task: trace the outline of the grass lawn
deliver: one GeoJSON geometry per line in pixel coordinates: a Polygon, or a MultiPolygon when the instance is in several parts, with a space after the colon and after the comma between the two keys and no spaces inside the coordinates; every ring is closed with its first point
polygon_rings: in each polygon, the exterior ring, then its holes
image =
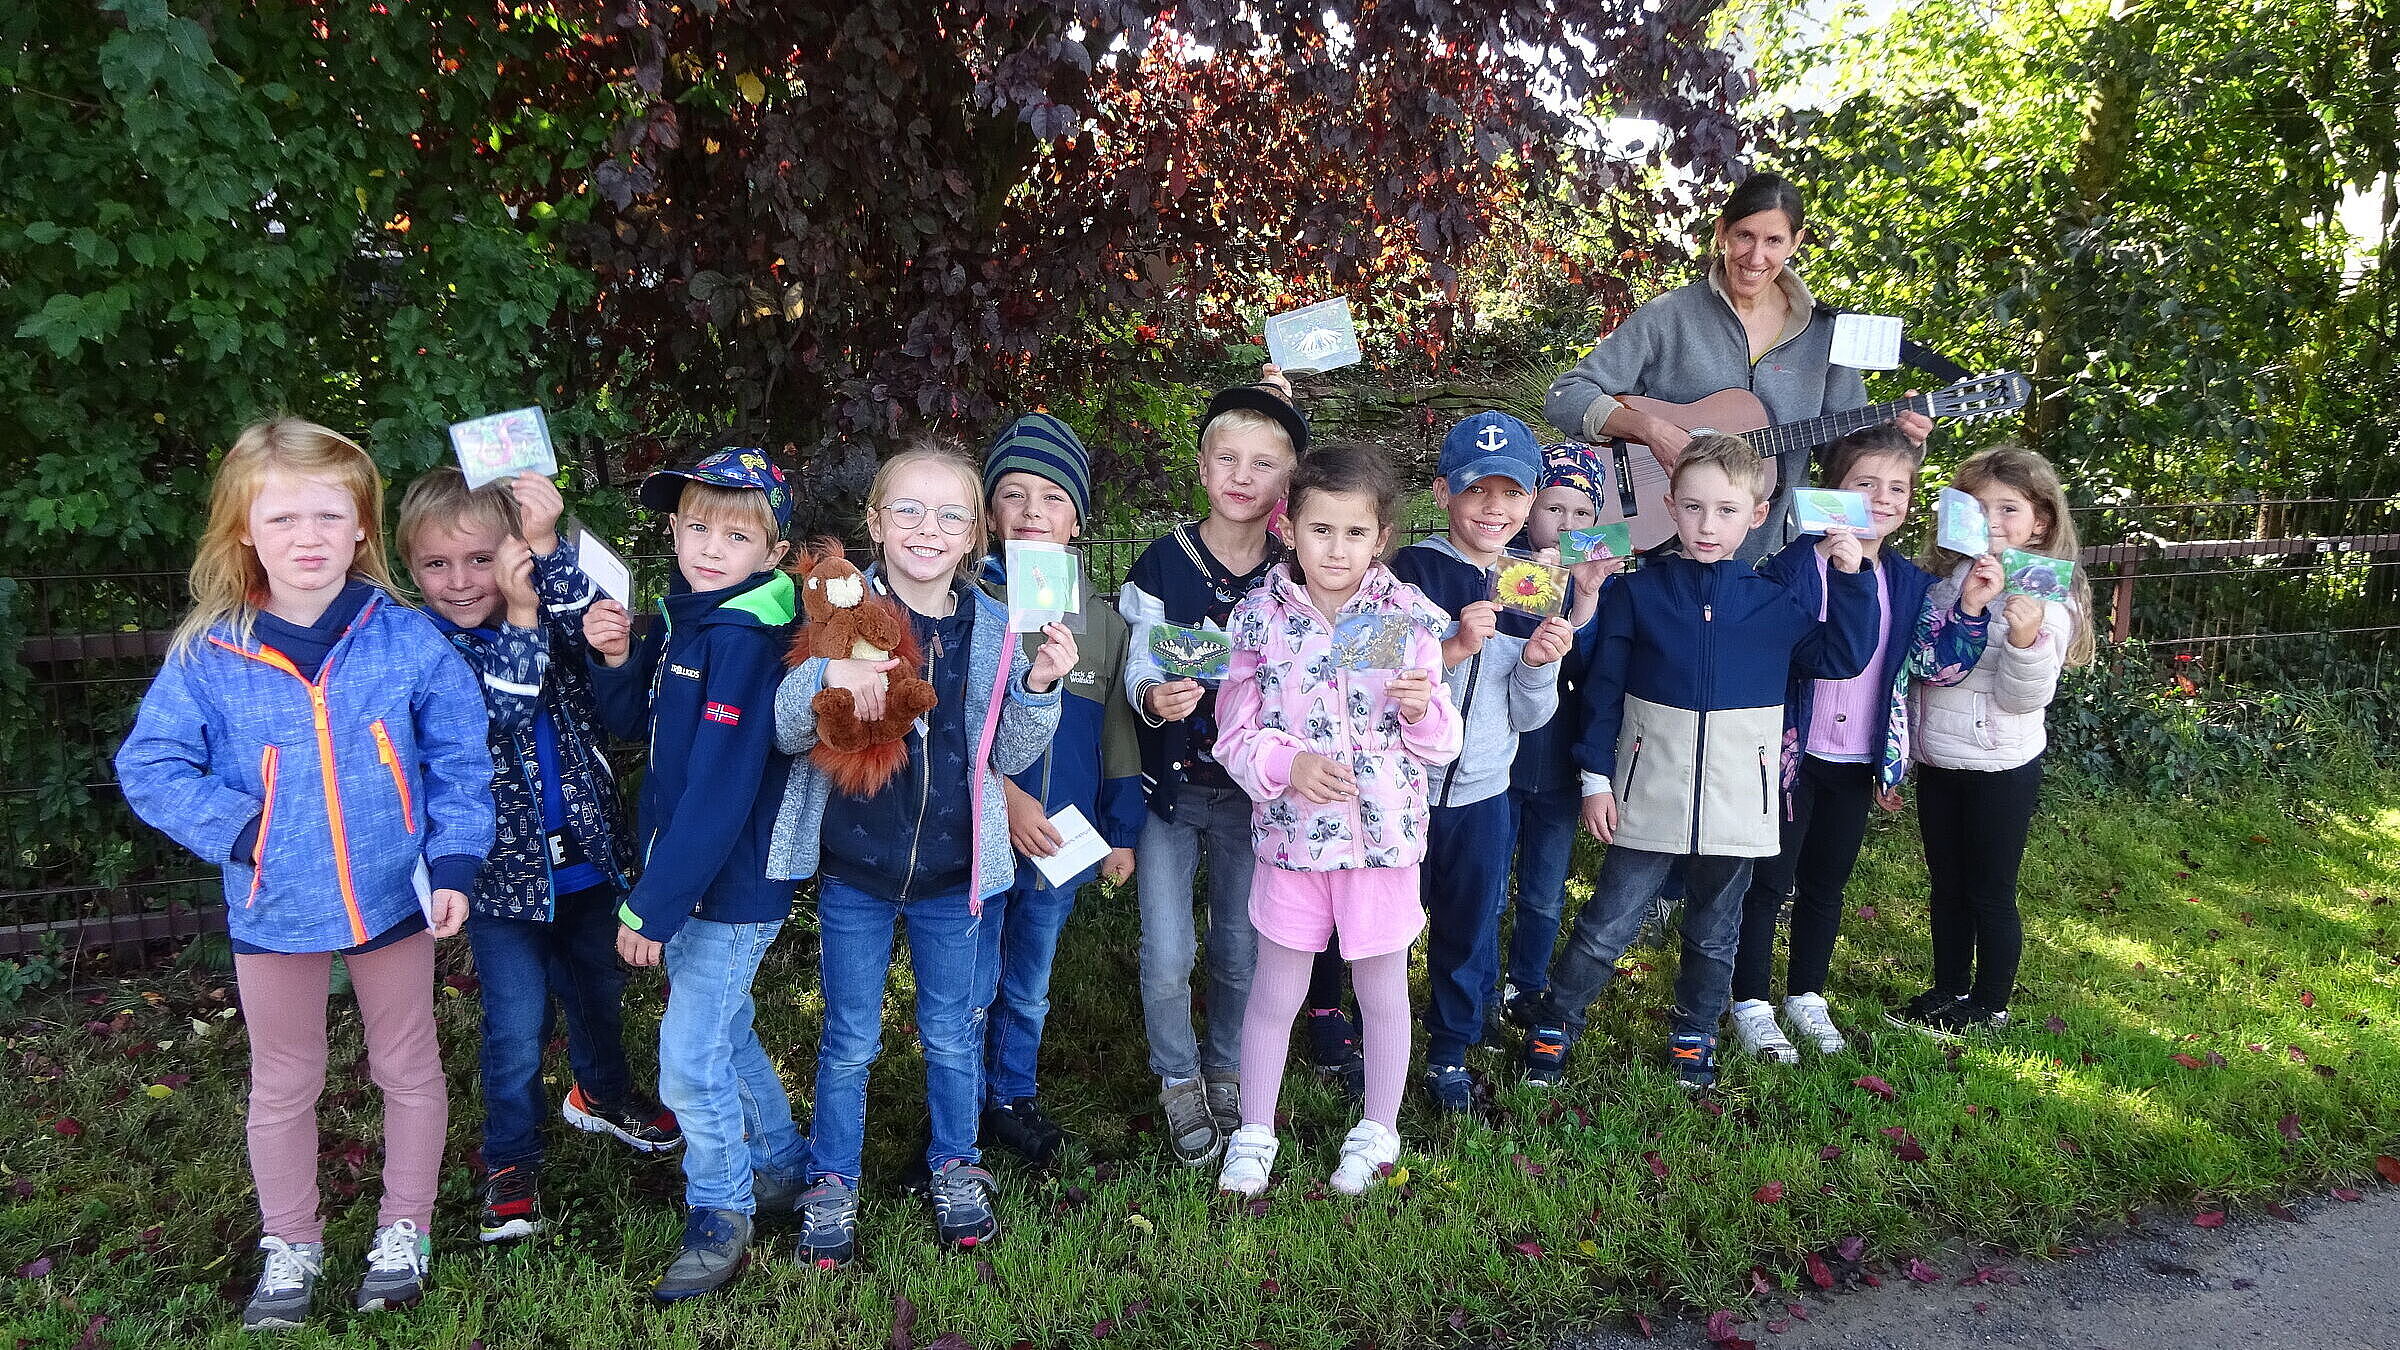
{"type": "MultiPolygon", "coordinates": [[[[1876,1007],[1920,991],[1928,976],[1921,869],[1909,820],[1879,820],[1855,883],[1832,995],[1857,1051],[1787,1069],[1736,1064],[1708,1104],[1687,1101],[1659,1064],[1673,953],[1639,948],[1595,1017],[1565,1087],[1546,1097],[1502,1086],[1488,1126],[1448,1130],[1409,1104],[1403,1177],[1357,1202],[1324,1194],[1321,1183],[1352,1117],[1333,1093],[1294,1077],[1278,1184],[1248,1207],[1214,1197],[1213,1178],[1166,1162],[1142,1045],[1131,896],[1089,891],[1058,964],[1045,1099],[1081,1140],[1056,1178],[1001,1168],[1006,1233],[979,1257],[937,1253],[923,1208],[877,1189],[922,1127],[921,1070],[896,992],[870,1106],[870,1183],[861,1266],[830,1278],[792,1266],[788,1236],[720,1296],[661,1314],[642,1295],[677,1240],[679,1171],[559,1128],[545,1175],[552,1232],[509,1249],[477,1250],[469,1154],[476,1141],[473,996],[450,990],[440,1004],[455,1104],[432,1295],[417,1311],[357,1318],[345,1311],[371,1220],[377,1100],[358,1072],[355,1013],[339,1015],[325,1139],[332,1254],[318,1322],[293,1340],[437,1347],[626,1344],[648,1347],[1083,1344],[1316,1347],[1462,1344],[1593,1317],[1732,1306],[1762,1283],[1798,1298],[1816,1270],[1840,1281],[1896,1267],[1943,1236],[1962,1233],[2032,1254],[2052,1252],[2150,1202],[2190,1214],[2360,1183],[2400,1128],[2400,782],[2369,779],[2304,797],[2262,789],[2234,804],[2156,804],[2055,790],[2039,820],[2022,882],[2029,943],[2015,1030],[1957,1051],[1880,1027],[1876,1007]]],[[[10,1032],[0,1128],[0,1345],[238,1345],[237,1306],[256,1272],[257,1221],[242,1151],[243,1036],[224,977],[169,970],[30,1008],[10,1032]]],[[[758,982],[761,1030],[803,1112],[818,1025],[812,928],[805,914],[789,926],[758,982]]],[[[648,1061],[657,986],[640,982],[628,1034],[648,1061]]]]}

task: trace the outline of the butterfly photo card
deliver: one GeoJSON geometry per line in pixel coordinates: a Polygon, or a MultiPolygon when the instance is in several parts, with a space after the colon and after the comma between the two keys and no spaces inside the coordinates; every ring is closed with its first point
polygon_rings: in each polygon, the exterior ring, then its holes
{"type": "Polygon", "coordinates": [[[1229,636],[1220,630],[1160,623],[1150,628],[1148,638],[1149,653],[1170,679],[1192,679],[1204,682],[1221,682],[1228,672],[1232,650],[1229,636]]]}
{"type": "Polygon", "coordinates": [[[554,476],[558,468],[550,432],[542,408],[535,406],[501,412],[448,425],[448,436],[470,490],[527,471],[554,476]]]}
{"type": "Polygon", "coordinates": [[[1937,542],[1941,548],[1971,557],[1990,552],[1990,528],[1987,514],[1978,498],[1957,489],[1945,487],[1936,496],[1937,542]]]}
{"type": "Polygon", "coordinates": [[[1032,632],[1056,622],[1072,632],[1083,632],[1080,553],[1075,549],[1042,541],[1013,539],[1005,541],[1004,552],[1009,628],[1011,632],[1032,632]]]}
{"type": "Polygon", "coordinates": [[[2065,603],[2071,601],[2076,565],[2074,561],[2018,549],[2008,549],[2000,557],[2006,580],[2004,594],[2023,595],[2038,599],[2065,603]]]}
{"type": "Polygon", "coordinates": [[[1501,608],[1515,610],[1540,619],[1560,614],[1565,609],[1569,576],[1564,568],[1516,555],[1503,556],[1492,574],[1490,599],[1501,608]]]}
{"type": "Polygon", "coordinates": [[[1581,529],[1564,530],[1560,533],[1558,544],[1561,565],[1572,567],[1588,561],[1614,559],[1630,559],[1634,553],[1630,526],[1623,522],[1614,522],[1581,529]]]}

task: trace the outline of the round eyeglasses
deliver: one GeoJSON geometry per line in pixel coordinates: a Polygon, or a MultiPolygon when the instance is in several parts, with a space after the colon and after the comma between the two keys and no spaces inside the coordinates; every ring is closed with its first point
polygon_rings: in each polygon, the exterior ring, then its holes
{"type": "MultiPolygon", "coordinates": [[[[910,499],[900,499],[886,504],[878,509],[889,514],[894,524],[903,531],[915,531],[925,522],[929,511],[923,503],[910,499]]],[[[971,510],[954,505],[943,507],[931,513],[939,529],[943,534],[955,537],[967,534],[975,521],[971,510]]]]}

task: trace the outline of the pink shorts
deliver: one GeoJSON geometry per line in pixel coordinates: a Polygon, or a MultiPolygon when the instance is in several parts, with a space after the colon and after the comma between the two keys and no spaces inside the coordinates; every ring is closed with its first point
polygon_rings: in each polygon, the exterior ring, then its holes
{"type": "Polygon", "coordinates": [[[1247,910],[1257,933],[1288,949],[1314,952],[1323,950],[1338,931],[1342,959],[1353,961],[1406,950],[1425,928],[1426,916],[1419,895],[1419,867],[1294,871],[1261,861],[1256,864],[1247,910]]]}

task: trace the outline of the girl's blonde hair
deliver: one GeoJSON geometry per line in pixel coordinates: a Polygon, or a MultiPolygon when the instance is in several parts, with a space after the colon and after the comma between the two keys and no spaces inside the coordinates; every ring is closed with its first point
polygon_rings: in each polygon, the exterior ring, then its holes
{"type": "MultiPolygon", "coordinates": [[[[2078,534],[2061,481],[2053,466],[2039,453],[2006,443],[1977,453],[1959,466],[1950,486],[1971,495],[1995,485],[2012,489],[2032,503],[2041,519],[2039,537],[2028,540],[2026,551],[2077,563],[2069,591],[2074,627],[2067,654],[2068,665],[2083,666],[2093,661],[2095,647],[2089,582],[2081,562],[2078,534]]],[[[1928,569],[1945,575],[1966,558],[1936,544],[1927,554],[1928,569]]]]}
{"type": "Polygon", "coordinates": [[[967,547],[956,570],[961,576],[980,565],[986,546],[987,523],[982,500],[982,476],[979,468],[957,441],[937,433],[924,432],[911,436],[896,453],[882,463],[872,481],[867,495],[865,519],[873,540],[872,525],[885,502],[892,480],[903,470],[919,464],[935,464],[950,469],[960,478],[971,519],[967,547]]]}
{"type": "Polygon", "coordinates": [[[258,422],[245,429],[224,456],[212,485],[208,519],[188,577],[194,605],[175,630],[169,652],[183,656],[221,622],[231,622],[239,639],[246,642],[267,592],[267,578],[254,549],[244,541],[251,508],[271,473],[329,480],[350,493],[363,539],[358,544],[349,572],[397,595],[388,564],[382,530],[383,483],[373,461],[354,441],[324,426],[289,416],[258,422]]]}

